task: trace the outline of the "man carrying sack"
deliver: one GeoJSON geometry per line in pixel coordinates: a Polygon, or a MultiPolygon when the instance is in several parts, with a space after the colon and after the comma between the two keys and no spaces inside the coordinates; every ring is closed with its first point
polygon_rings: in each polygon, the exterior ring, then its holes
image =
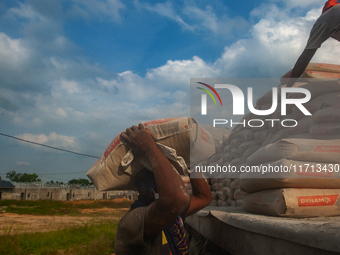
{"type": "Polygon", "coordinates": [[[133,203],[129,212],[120,221],[118,227],[115,244],[115,251],[117,255],[139,254],[143,255],[160,254],[158,255],[169,254],[175,255],[184,254],[188,254],[188,242],[186,233],[183,223],[183,218],[196,212],[208,205],[212,200],[211,192],[207,181],[203,178],[195,179],[191,179],[192,191],[193,194],[189,196],[181,177],[172,166],[168,159],[163,155],[152,137],[146,130],[142,123],[139,127],[135,126],[130,127],[121,135],[121,139],[125,145],[131,148],[135,157],[145,156],[149,161],[153,172],[146,169],[141,170],[135,178],[137,183],[139,194],[138,200],[133,203]]]}

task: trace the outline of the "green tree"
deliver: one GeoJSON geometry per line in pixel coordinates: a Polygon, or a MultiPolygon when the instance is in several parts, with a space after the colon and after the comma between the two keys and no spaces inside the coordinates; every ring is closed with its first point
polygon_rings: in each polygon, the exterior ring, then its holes
{"type": "Polygon", "coordinates": [[[16,173],[16,171],[11,171],[7,173],[6,174],[6,178],[7,178],[14,182],[37,182],[42,180],[40,179],[38,179],[38,175],[34,173],[33,174],[23,173],[16,173]]]}
{"type": "Polygon", "coordinates": [[[68,182],[68,184],[72,184],[85,185],[90,185],[93,183],[91,182],[87,179],[80,178],[78,179],[73,179],[68,182]]]}
{"type": "Polygon", "coordinates": [[[7,173],[6,174],[6,178],[10,179],[11,181],[15,181],[15,179],[17,175],[16,171],[12,170],[14,171],[11,171],[7,173]]]}

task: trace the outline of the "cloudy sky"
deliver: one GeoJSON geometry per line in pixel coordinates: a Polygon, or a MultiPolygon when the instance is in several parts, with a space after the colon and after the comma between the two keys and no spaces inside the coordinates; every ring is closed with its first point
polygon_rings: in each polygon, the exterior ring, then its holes
{"type": "MultiPolygon", "coordinates": [[[[320,14],[324,1],[316,0],[301,1],[285,0],[244,1],[218,0],[214,1],[202,0],[163,1],[147,0],[51,0],[1,0],[0,5],[0,133],[42,144],[100,157],[114,137],[127,127],[140,122],[161,118],[190,115],[189,106],[190,96],[189,90],[190,78],[215,78],[220,77],[243,78],[265,78],[280,77],[292,67],[304,47],[311,27],[320,14]]],[[[45,180],[64,181],[74,178],[86,178],[86,173],[98,159],[53,150],[19,141],[0,135],[0,175],[3,179],[8,171],[35,173],[45,180]]],[[[322,45],[312,62],[338,63],[340,48],[335,40],[331,39],[322,45]]],[[[265,93],[269,88],[265,86],[257,89],[258,95],[265,93]]]]}

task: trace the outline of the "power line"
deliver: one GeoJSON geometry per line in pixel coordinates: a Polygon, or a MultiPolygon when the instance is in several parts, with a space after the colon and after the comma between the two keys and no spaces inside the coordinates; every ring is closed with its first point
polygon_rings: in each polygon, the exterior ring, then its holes
{"type": "Polygon", "coordinates": [[[72,151],[59,148],[46,145],[43,144],[30,141],[16,137],[1,133],[0,134],[0,135],[14,139],[24,142],[30,143],[32,144],[41,146],[61,151],[75,154],[83,156],[95,158],[100,159],[100,157],[90,155],[86,154],[84,154],[72,151]]]}

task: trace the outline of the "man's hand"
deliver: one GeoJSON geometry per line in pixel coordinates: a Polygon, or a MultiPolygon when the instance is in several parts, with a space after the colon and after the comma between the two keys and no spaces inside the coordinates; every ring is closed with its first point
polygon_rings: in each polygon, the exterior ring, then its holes
{"type": "Polygon", "coordinates": [[[135,125],[130,128],[127,128],[125,133],[121,133],[121,140],[124,144],[132,149],[134,154],[136,157],[144,155],[148,156],[157,146],[155,142],[150,133],[149,134],[142,123],[141,124],[140,122],[139,127],[135,126],[135,125]]]}
{"type": "Polygon", "coordinates": [[[286,87],[292,87],[294,84],[302,74],[304,72],[310,61],[314,55],[317,49],[305,49],[300,56],[295,64],[291,73],[290,78],[286,87]]]}

